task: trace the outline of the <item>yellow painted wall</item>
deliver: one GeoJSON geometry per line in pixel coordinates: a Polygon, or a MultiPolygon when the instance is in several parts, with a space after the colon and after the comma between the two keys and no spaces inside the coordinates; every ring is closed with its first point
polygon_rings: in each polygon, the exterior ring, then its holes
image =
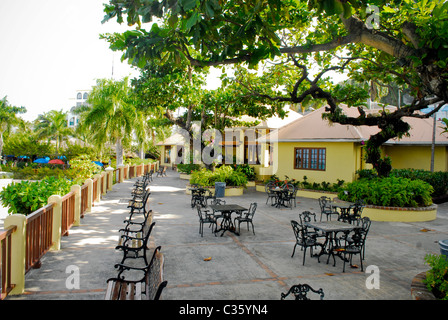
{"type": "MultiPolygon", "coordinates": [[[[392,161],[392,165],[394,169],[399,169],[412,168],[417,169],[430,170],[431,158],[431,146],[384,146],[384,153],[390,156],[392,161]]],[[[444,146],[435,147],[434,171],[448,171],[448,166],[447,159],[448,161],[447,148],[444,146]]]]}
{"type": "Polygon", "coordinates": [[[336,183],[338,179],[348,182],[352,182],[355,178],[355,174],[356,170],[360,169],[362,165],[361,149],[359,145],[351,142],[280,142],[278,145],[278,168],[276,174],[280,179],[284,179],[285,175],[292,179],[303,181],[303,176],[307,176],[307,181],[312,183],[317,182],[319,183],[324,181],[332,183],[336,183]],[[326,171],[312,170],[294,169],[294,147],[313,148],[326,148],[326,171]]]}

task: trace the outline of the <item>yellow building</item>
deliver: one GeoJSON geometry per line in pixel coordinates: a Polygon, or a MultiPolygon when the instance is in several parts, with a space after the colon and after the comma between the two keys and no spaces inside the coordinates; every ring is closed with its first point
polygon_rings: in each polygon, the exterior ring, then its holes
{"type": "MultiPolygon", "coordinates": [[[[266,179],[274,173],[282,180],[286,175],[291,179],[302,181],[305,175],[308,182],[326,182],[335,183],[338,179],[347,182],[351,182],[356,179],[356,170],[371,168],[371,164],[366,164],[364,160],[363,144],[370,136],[379,131],[377,127],[343,125],[336,123],[331,123],[321,118],[325,108],[320,108],[291,123],[280,128],[277,133],[276,142],[271,146],[270,165],[265,160],[262,164],[262,178],[266,179]]],[[[393,169],[409,168],[429,170],[431,161],[431,150],[433,126],[433,120],[412,118],[407,117],[403,119],[411,125],[410,136],[397,140],[391,140],[384,144],[382,152],[391,157],[393,169]]],[[[448,171],[448,135],[437,126],[436,129],[434,171],[448,171]]],[[[358,116],[357,109],[343,107],[343,111],[350,116],[358,116]]],[[[262,137],[261,142],[266,141],[262,137]]]]}
{"type": "MultiPolygon", "coordinates": [[[[262,161],[263,147],[257,143],[257,138],[264,136],[270,132],[302,117],[299,113],[289,110],[287,116],[283,119],[276,116],[270,118],[266,120],[260,120],[247,116],[243,116],[237,119],[247,123],[258,121],[258,125],[251,127],[244,127],[226,128],[222,134],[220,141],[218,144],[222,155],[221,163],[226,164],[249,164],[255,167],[257,174],[262,161]]],[[[173,167],[179,162],[183,155],[183,150],[191,148],[185,144],[191,139],[186,131],[178,129],[172,136],[157,144],[160,148],[160,162],[161,166],[173,167]]],[[[205,137],[200,137],[199,142],[205,137]]],[[[195,128],[199,132],[199,126],[195,128]]]]}

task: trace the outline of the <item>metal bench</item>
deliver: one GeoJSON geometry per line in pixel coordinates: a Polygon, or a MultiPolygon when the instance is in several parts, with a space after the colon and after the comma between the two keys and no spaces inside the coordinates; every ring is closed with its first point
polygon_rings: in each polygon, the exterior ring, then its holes
{"type": "Polygon", "coordinates": [[[160,246],[154,250],[153,255],[149,264],[142,268],[134,267],[121,264],[114,265],[119,269],[117,277],[108,279],[105,300],[159,300],[162,292],[168,283],[164,278],[163,272],[164,262],[164,257],[160,250],[160,246]],[[134,280],[132,280],[125,274],[134,272],[141,275],[134,280]]]}
{"type": "Polygon", "coordinates": [[[292,286],[287,293],[281,293],[281,300],[284,300],[287,296],[291,294],[295,296],[295,300],[310,300],[307,296],[308,292],[313,292],[319,295],[320,296],[320,300],[323,300],[324,296],[324,292],[322,288],[316,290],[307,284],[298,284],[292,286]]]}
{"type": "Polygon", "coordinates": [[[144,227],[142,231],[136,231],[136,232],[124,229],[120,233],[119,243],[116,247],[117,250],[123,250],[123,258],[121,262],[122,263],[129,258],[135,259],[139,258],[143,258],[146,264],[148,264],[146,253],[148,249],[148,243],[149,237],[154,226],[156,222],[152,222],[150,226],[144,227]]]}

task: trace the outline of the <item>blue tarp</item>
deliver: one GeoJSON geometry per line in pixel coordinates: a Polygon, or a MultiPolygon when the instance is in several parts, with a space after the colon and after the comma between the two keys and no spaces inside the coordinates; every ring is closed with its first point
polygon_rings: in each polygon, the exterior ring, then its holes
{"type": "Polygon", "coordinates": [[[103,164],[101,162],[97,161],[91,161],[94,163],[98,165],[99,166],[103,167],[103,164]]]}
{"type": "Polygon", "coordinates": [[[47,163],[49,162],[49,158],[47,157],[45,158],[39,158],[33,161],[35,163],[47,163]]]}

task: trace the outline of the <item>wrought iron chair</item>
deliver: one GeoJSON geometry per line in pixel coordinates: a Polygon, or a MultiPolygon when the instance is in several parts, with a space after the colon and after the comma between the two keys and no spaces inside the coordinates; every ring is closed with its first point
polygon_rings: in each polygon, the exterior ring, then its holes
{"type": "MultiPolygon", "coordinates": [[[[306,227],[306,223],[309,222],[316,222],[317,220],[316,218],[316,214],[309,211],[304,211],[301,213],[299,213],[299,222],[302,226],[306,227]]],[[[310,231],[308,227],[308,231],[307,231],[310,236],[320,237],[324,237],[327,236],[323,233],[316,231],[310,231]]]]}
{"type": "Polygon", "coordinates": [[[316,236],[311,233],[309,233],[307,229],[304,225],[300,225],[297,221],[293,220],[291,220],[291,224],[296,240],[296,242],[294,246],[293,252],[291,257],[293,257],[294,256],[296,247],[299,246],[303,249],[304,249],[303,258],[303,266],[305,263],[306,252],[307,248],[311,248],[310,253],[311,257],[313,253],[313,247],[320,246],[322,247],[322,243],[318,242],[316,236]]]}
{"type": "Polygon", "coordinates": [[[293,184],[289,183],[282,185],[282,189],[287,190],[289,191],[287,195],[288,201],[290,204],[294,203],[294,207],[296,207],[296,195],[298,190],[293,184]]]}
{"type": "Polygon", "coordinates": [[[282,200],[283,204],[288,204],[288,205],[292,210],[293,202],[295,207],[296,205],[296,191],[294,187],[291,188],[293,189],[286,189],[284,188],[282,196],[282,200]]]}
{"type": "MultiPolygon", "coordinates": [[[[371,221],[369,217],[364,217],[360,218],[357,218],[354,223],[355,224],[361,227],[361,234],[363,235],[364,239],[362,257],[363,261],[365,258],[365,243],[367,236],[368,233],[370,229],[371,223],[371,221]]],[[[350,241],[350,239],[347,240],[350,241]]]]}
{"type": "Polygon", "coordinates": [[[246,222],[247,224],[247,228],[249,231],[249,222],[252,226],[253,234],[255,235],[253,222],[253,218],[257,207],[257,203],[251,203],[249,209],[246,211],[242,211],[240,216],[235,217],[234,220],[234,224],[236,227],[236,221],[238,221],[238,228],[240,233],[240,226],[241,222],[246,222]]]}
{"type": "MultiPolygon", "coordinates": [[[[208,223],[212,228],[212,233],[213,231],[213,226],[215,226],[215,230],[217,229],[217,225],[216,220],[213,214],[210,214],[209,211],[204,209],[199,206],[197,206],[197,208],[199,219],[199,224],[200,222],[199,228],[199,232],[201,235],[202,238],[203,236],[203,225],[208,223]]],[[[215,235],[216,237],[216,232],[215,235]]]]}
{"type": "Polygon", "coordinates": [[[321,212],[320,222],[321,220],[322,222],[322,216],[326,214],[327,220],[331,220],[331,215],[339,215],[339,213],[330,205],[331,201],[331,200],[329,197],[323,196],[318,199],[321,212]],[[330,217],[330,219],[327,218],[330,217]]]}
{"type": "Polygon", "coordinates": [[[311,299],[307,297],[307,295],[310,291],[319,295],[320,296],[320,300],[323,300],[324,296],[324,292],[322,288],[316,290],[307,284],[298,284],[292,286],[287,293],[281,293],[281,300],[284,300],[288,295],[293,294],[295,298],[295,300],[309,300],[311,299]]]}
{"type": "Polygon", "coordinates": [[[265,191],[267,195],[266,205],[270,200],[271,204],[272,206],[273,204],[273,200],[276,200],[277,196],[278,195],[274,192],[270,190],[275,187],[275,184],[271,182],[268,182],[265,186],[265,191]]]}
{"type": "MultiPolygon", "coordinates": [[[[345,266],[347,261],[350,261],[350,265],[353,266],[352,259],[354,255],[359,254],[360,257],[361,271],[363,271],[363,265],[362,261],[363,259],[362,255],[363,249],[365,242],[365,236],[362,231],[362,228],[356,228],[349,232],[344,238],[344,244],[333,248],[333,253],[331,256],[333,256],[334,264],[335,266],[335,261],[334,252],[343,254],[343,272],[345,272],[345,266]],[[349,256],[349,260],[347,260],[347,255],[349,256]]],[[[328,258],[329,261],[330,254],[328,258]]]]}
{"type": "Polygon", "coordinates": [[[191,197],[192,195],[191,202],[191,207],[193,208],[198,206],[202,207],[206,207],[205,202],[206,195],[205,197],[206,189],[198,188],[200,189],[192,190],[191,193],[191,197]]]}

